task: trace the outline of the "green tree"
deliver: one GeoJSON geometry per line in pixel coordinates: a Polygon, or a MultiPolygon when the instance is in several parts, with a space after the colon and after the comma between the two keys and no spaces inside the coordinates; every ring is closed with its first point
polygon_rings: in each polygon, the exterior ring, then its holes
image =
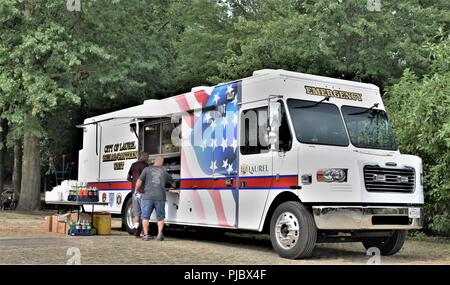
{"type": "Polygon", "coordinates": [[[172,55],[173,67],[171,70],[170,77],[171,95],[188,91],[195,86],[212,84],[210,78],[218,74],[218,64],[223,61],[227,47],[227,42],[233,32],[233,26],[228,11],[228,6],[220,2],[212,0],[194,0],[190,1],[173,1],[168,12],[167,32],[170,37],[172,44],[172,55]]]}
{"type": "Polygon", "coordinates": [[[41,2],[31,0],[23,1],[1,0],[0,5],[1,16],[0,71],[0,94],[3,102],[8,102],[9,109],[2,111],[2,117],[6,117],[12,124],[23,127],[24,143],[21,188],[19,208],[25,210],[33,210],[39,208],[40,194],[40,142],[45,132],[41,125],[45,116],[59,106],[70,104],[78,104],[80,100],[71,84],[76,80],[74,70],[91,56],[105,57],[105,53],[95,45],[75,39],[65,25],[66,18],[60,13],[66,4],[56,0],[41,2]]]}
{"type": "MultiPolygon", "coordinates": [[[[383,86],[398,79],[407,66],[419,74],[423,73],[429,63],[428,55],[422,46],[424,42],[431,40],[438,28],[448,26],[448,16],[442,6],[447,5],[443,0],[433,3],[425,3],[420,1],[382,2],[381,11],[368,11],[366,1],[353,0],[345,1],[331,1],[327,0],[311,1],[296,1],[264,0],[250,10],[233,8],[238,12],[235,27],[236,31],[228,43],[228,55],[224,63],[220,65],[220,80],[240,78],[250,75],[252,71],[264,68],[278,68],[353,80],[370,82],[383,86]]],[[[229,1],[233,7],[243,1],[229,1]]]]}
{"type": "Polygon", "coordinates": [[[408,69],[404,73],[400,81],[388,89],[385,102],[390,111],[390,115],[401,151],[405,153],[413,153],[420,156],[423,160],[424,166],[424,189],[426,196],[426,207],[427,227],[435,233],[450,235],[450,107],[450,41],[446,35],[441,43],[426,46],[431,55],[432,63],[429,70],[423,78],[419,78],[415,73],[408,69]]]}

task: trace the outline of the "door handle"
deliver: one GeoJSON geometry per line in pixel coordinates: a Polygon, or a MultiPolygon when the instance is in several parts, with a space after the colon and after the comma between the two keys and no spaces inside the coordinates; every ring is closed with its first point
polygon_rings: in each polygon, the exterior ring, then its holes
{"type": "Polygon", "coordinates": [[[298,185],[292,185],[288,188],[293,189],[298,189],[298,190],[302,189],[302,187],[298,185]]]}

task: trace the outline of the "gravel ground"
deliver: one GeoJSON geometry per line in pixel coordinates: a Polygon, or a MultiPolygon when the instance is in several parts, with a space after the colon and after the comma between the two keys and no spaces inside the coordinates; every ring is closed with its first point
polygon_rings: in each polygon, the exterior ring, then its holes
{"type": "MultiPolygon", "coordinates": [[[[146,242],[135,238],[120,230],[120,219],[113,219],[113,230],[111,236],[73,237],[60,234],[43,232],[42,225],[44,212],[33,213],[0,212],[0,264],[67,264],[68,260],[73,260],[73,252],[80,251],[80,264],[366,264],[369,260],[361,243],[321,244],[317,245],[312,257],[306,260],[289,260],[280,258],[271,247],[270,241],[266,235],[257,235],[230,233],[224,235],[204,234],[189,232],[179,229],[165,231],[166,241],[160,242],[153,240],[146,242]]],[[[398,254],[390,257],[381,257],[381,264],[450,264],[450,240],[441,238],[425,238],[408,239],[403,248],[398,254]]]]}

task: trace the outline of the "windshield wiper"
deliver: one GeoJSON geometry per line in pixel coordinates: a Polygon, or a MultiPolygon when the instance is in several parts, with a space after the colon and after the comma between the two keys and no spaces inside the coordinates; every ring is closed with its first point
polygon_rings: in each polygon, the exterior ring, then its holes
{"type": "Polygon", "coordinates": [[[348,114],[349,115],[358,115],[366,113],[372,110],[374,110],[375,107],[376,109],[379,105],[379,103],[375,103],[373,106],[362,111],[348,114]]]}
{"type": "Polygon", "coordinates": [[[330,96],[326,96],[326,97],[319,101],[311,105],[305,106],[294,107],[297,109],[305,108],[309,108],[314,107],[320,104],[325,101],[329,101],[331,97],[330,96]]]}

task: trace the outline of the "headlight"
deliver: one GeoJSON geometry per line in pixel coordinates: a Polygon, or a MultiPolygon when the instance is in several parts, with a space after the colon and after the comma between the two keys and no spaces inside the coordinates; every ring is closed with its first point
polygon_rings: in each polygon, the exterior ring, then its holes
{"type": "Polygon", "coordinates": [[[346,182],[347,180],[347,169],[335,168],[328,168],[324,169],[320,169],[317,171],[317,175],[316,177],[318,182],[346,182]]]}

